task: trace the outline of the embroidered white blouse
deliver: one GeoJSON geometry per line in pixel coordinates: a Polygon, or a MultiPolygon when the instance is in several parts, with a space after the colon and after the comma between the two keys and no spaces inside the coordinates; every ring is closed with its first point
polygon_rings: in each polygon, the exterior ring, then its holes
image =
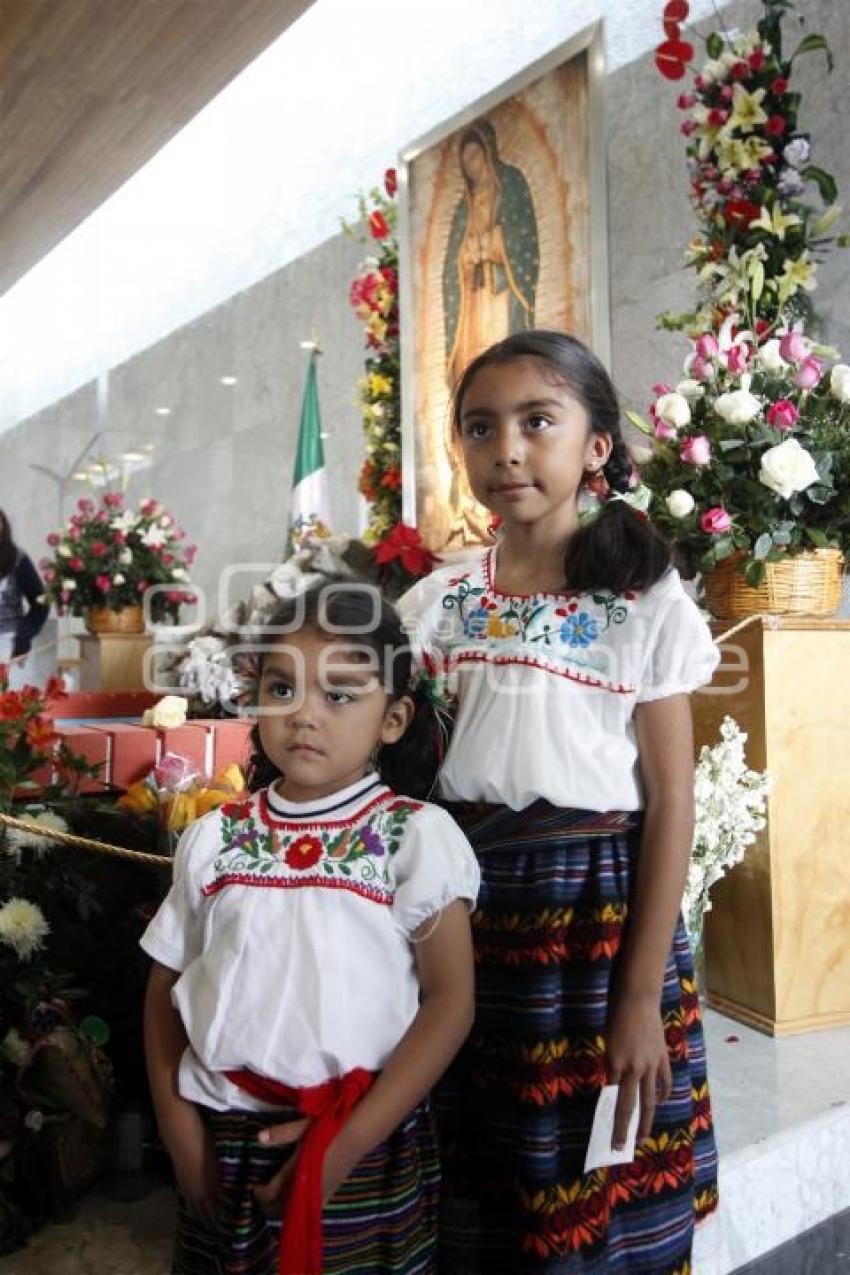
{"type": "Polygon", "coordinates": [[[244,1067],[294,1087],[314,1085],[356,1067],[380,1070],[416,1016],[420,996],[410,935],[428,918],[457,898],[475,902],[480,872],[466,838],[444,809],[396,795],[372,773],[353,786],[309,805],[284,801],[271,788],[206,815],[186,830],[176,852],[172,888],[140,940],[144,950],[159,963],[180,973],[171,995],[191,1042],[180,1063],[180,1095],[215,1109],[266,1109],[264,1104],[231,1084],[222,1072],[244,1067]]]}
{"type": "Polygon", "coordinates": [[[706,624],[672,568],[649,590],[616,596],[606,592],[509,596],[495,589],[495,549],[488,549],[473,559],[439,569],[415,585],[398,603],[413,645],[448,702],[455,704],[455,727],[441,773],[440,792],[447,799],[503,803],[520,810],[542,797],[555,805],[606,812],[642,809],[643,802],[634,719],[635,704],[691,691],[710,681],[719,658],[706,624]]]}

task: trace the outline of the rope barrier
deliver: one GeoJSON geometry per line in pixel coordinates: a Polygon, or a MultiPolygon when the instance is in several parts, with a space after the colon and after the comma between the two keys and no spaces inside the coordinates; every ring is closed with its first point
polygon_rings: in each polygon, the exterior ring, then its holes
{"type": "Polygon", "coordinates": [[[747,617],[713,639],[714,644],[718,646],[756,622],[763,622],[769,627],[775,629],[781,627],[781,617],[768,613],[758,613],[747,617]]]}
{"type": "Polygon", "coordinates": [[[158,867],[172,867],[173,861],[170,857],[131,849],[53,829],[29,820],[21,819],[0,812],[0,825],[36,835],[40,838],[52,840],[62,844],[77,848],[154,865],[158,867]]]}

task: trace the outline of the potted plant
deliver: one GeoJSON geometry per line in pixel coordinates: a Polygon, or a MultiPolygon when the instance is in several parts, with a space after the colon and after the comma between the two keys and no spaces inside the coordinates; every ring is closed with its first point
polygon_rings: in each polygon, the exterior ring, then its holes
{"type": "Polygon", "coordinates": [[[39,562],[45,583],[45,599],[55,603],[60,614],[83,616],[90,631],[142,632],[143,626],[142,607],[146,593],[153,589],[150,599],[150,618],[155,622],[176,621],[182,602],[193,602],[189,574],[196,550],[174,519],[155,499],[142,500],[137,509],[126,508],[120,492],[105,492],[98,502],[83,497],[64,528],[46,537],[52,553],[39,562]]]}

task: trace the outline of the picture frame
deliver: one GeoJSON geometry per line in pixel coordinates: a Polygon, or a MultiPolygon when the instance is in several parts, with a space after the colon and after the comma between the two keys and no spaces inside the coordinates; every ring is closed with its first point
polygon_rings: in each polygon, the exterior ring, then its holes
{"type": "Polygon", "coordinates": [[[399,162],[399,230],[402,398],[403,521],[417,527],[431,552],[447,555],[487,541],[490,516],[471,496],[454,443],[450,418],[451,387],[470,360],[495,340],[526,328],[545,327],[569,331],[587,343],[608,366],[610,347],[604,97],[605,78],[603,24],[597,21],[402,151],[399,162]]]}

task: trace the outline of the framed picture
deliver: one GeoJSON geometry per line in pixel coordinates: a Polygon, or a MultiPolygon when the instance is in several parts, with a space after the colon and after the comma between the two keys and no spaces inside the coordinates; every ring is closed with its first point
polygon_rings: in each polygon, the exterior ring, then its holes
{"type": "Polygon", "coordinates": [[[431,551],[446,553],[486,540],[490,514],[473,500],[453,444],[450,417],[450,389],[469,362],[488,345],[514,332],[539,326],[567,330],[588,343],[606,364],[610,357],[604,128],[604,61],[602,23],[596,23],[403,152],[400,158],[400,230],[403,487],[403,520],[418,527],[431,551]]]}

